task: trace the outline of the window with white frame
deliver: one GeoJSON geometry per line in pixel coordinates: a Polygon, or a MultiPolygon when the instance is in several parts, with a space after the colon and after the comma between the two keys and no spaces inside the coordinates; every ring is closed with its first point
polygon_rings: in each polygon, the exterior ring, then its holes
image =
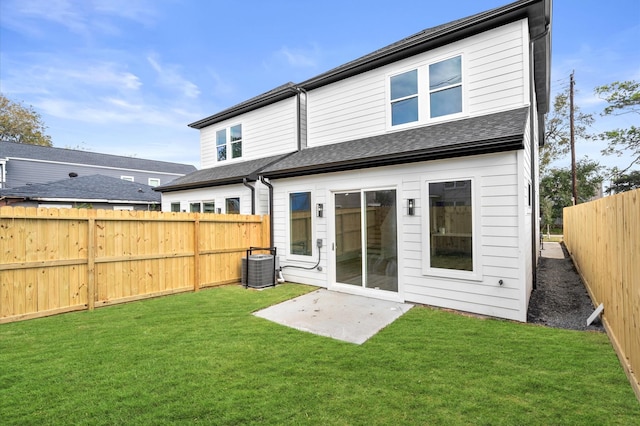
{"type": "Polygon", "coordinates": [[[431,119],[435,119],[449,115],[461,113],[463,108],[462,55],[424,65],[408,71],[398,74],[389,77],[390,114],[390,126],[398,126],[410,123],[423,123],[428,121],[427,116],[431,119]],[[422,111],[429,111],[423,114],[422,111]]]}
{"type": "Polygon", "coordinates": [[[435,63],[429,65],[429,101],[430,117],[434,118],[462,112],[462,79],[461,56],[456,57],[435,63]]]}
{"type": "Polygon", "coordinates": [[[148,178],[148,185],[152,187],[155,187],[160,185],[160,179],[158,178],[148,178]]]}
{"type": "Polygon", "coordinates": [[[171,212],[180,212],[181,210],[181,206],[180,202],[172,202],[170,208],[171,208],[171,212]]]}
{"type": "Polygon", "coordinates": [[[474,241],[473,218],[472,185],[471,180],[465,180],[429,182],[427,186],[429,205],[428,217],[429,239],[428,267],[431,268],[462,271],[474,271],[474,241]]]}
{"type": "Polygon", "coordinates": [[[289,227],[290,253],[295,255],[312,256],[312,225],[311,202],[311,192],[297,192],[289,194],[289,227]]]}
{"type": "Polygon", "coordinates": [[[233,159],[242,157],[242,142],[243,138],[242,133],[242,125],[238,124],[227,128],[221,129],[216,132],[216,141],[217,161],[225,161],[229,159],[229,155],[233,159]]]}
{"type": "MultiPolygon", "coordinates": [[[[190,202],[189,205],[190,209],[188,210],[192,213],[215,213],[215,201],[198,201],[196,202],[190,202]]],[[[172,207],[173,209],[173,204],[177,204],[179,209],[179,203],[172,203],[172,207]]]]}
{"type": "Polygon", "coordinates": [[[225,201],[225,210],[226,214],[240,214],[240,198],[238,197],[234,197],[230,198],[226,198],[225,201]]]}
{"type": "Polygon", "coordinates": [[[133,182],[134,182],[134,177],[132,176],[121,176],[121,179],[126,181],[133,182]]]}

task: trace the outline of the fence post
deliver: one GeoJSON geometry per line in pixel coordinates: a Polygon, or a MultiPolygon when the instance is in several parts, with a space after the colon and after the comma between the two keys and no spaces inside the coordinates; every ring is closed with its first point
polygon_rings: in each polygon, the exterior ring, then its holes
{"type": "Polygon", "coordinates": [[[87,261],[87,271],[88,275],[87,290],[87,301],[89,310],[93,310],[95,306],[95,230],[96,224],[95,218],[92,217],[88,219],[88,238],[87,261]]]}
{"type": "Polygon", "coordinates": [[[200,226],[200,222],[197,216],[194,223],[194,285],[194,292],[198,291],[200,287],[200,249],[199,242],[200,226]]]}

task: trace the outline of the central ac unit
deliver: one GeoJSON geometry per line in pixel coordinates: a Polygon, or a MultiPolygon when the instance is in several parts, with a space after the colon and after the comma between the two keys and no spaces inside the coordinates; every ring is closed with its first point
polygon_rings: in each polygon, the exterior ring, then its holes
{"type": "Polygon", "coordinates": [[[277,258],[272,254],[252,254],[248,251],[248,256],[242,259],[241,270],[241,282],[245,287],[260,288],[271,286],[275,286],[276,282],[276,262],[277,258]]]}

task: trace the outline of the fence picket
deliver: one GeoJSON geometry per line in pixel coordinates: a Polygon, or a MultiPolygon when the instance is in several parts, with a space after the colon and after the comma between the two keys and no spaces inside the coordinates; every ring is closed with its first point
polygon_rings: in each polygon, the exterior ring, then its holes
{"type": "Polygon", "coordinates": [[[56,209],[13,207],[0,207],[0,323],[39,317],[82,309],[169,294],[240,281],[240,259],[248,247],[268,245],[269,218],[254,216],[71,209],[63,211],[56,209]]]}
{"type": "Polygon", "coordinates": [[[595,305],[604,304],[603,320],[611,340],[639,399],[640,399],[640,383],[637,376],[640,371],[640,261],[640,205],[638,201],[640,189],[565,208],[564,215],[565,244],[593,300],[595,305]]]}

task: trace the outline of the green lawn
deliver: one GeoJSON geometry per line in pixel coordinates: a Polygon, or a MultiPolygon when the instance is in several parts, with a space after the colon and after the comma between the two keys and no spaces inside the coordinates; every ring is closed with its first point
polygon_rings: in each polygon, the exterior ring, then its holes
{"type": "Polygon", "coordinates": [[[560,424],[639,424],[640,407],[605,334],[561,330],[497,320],[484,320],[423,307],[413,309],[363,345],[355,345],[294,330],[250,315],[253,311],[306,292],[312,288],[288,284],[259,292],[231,286],[34,320],[0,325],[0,422],[4,424],[259,424],[482,424],[537,425],[560,424]]]}

